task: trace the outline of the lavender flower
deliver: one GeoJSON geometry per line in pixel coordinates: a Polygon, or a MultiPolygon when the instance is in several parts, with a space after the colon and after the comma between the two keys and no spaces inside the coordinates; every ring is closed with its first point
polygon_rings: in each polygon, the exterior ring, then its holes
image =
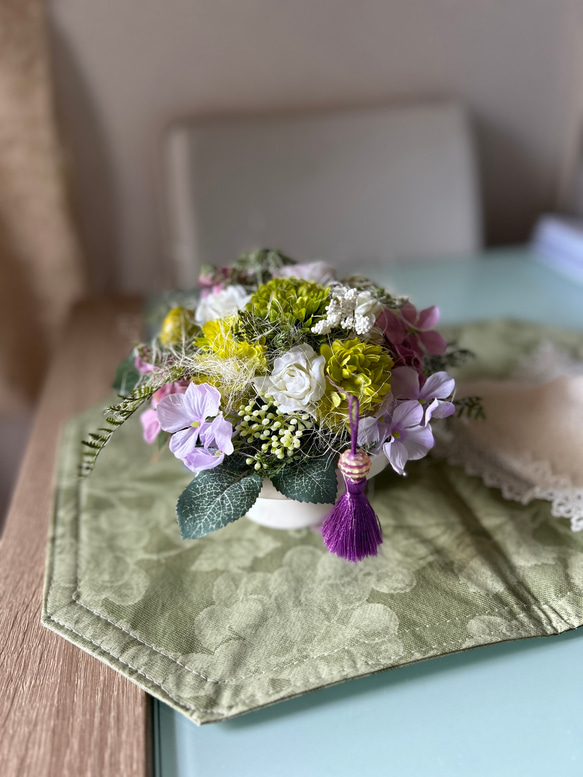
{"type": "Polygon", "coordinates": [[[376,326],[382,330],[394,357],[395,366],[408,365],[416,368],[420,372],[425,353],[433,355],[443,355],[447,348],[447,342],[441,333],[434,330],[438,322],[440,313],[436,305],[418,312],[413,303],[407,302],[403,307],[397,310],[384,310],[377,319],[376,326]]]}
{"type": "Polygon", "coordinates": [[[405,474],[404,469],[408,460],[418,460],[424,457],[434,444],[434,439],[430,426],[423,423],[424,410],[422,405],[417,400],[407,400],[397,402],[393,410],[390,426],[390,436],[383,446],[384,452],[394,470],[401,475],[405,474]]]}
{"type": "Polygon", "coordinates": [[[151,402],[151,407],[141,414],[140,419],[143,431],[143,437],[146,443],[152,444],[161,430],[156,409],[159,402],[167,396],[176,393],[184,393],[190,384],[189,381],[184,380],[165,384],[153,394],[151,402]]]}
{"type": "Polygon", "coordinates": [[[392,394],[388,394],[379,408],[376,416],[370,416],[359,418],[357,445],[366,447],[371,454],[378,454],[382,449],[384,443],[390,435],[391,429],[392,410],[396,403],[392,394]]]}
{"type": "Polygon", "coordinates": [[[219,413],[220,395],[218,390],[206,383],[198,385],[191,383],[184,394],[173,394],[162,399],[159,403],[156,410],[161,428],[172,434],[169,449],[190,469],[197,474],[201,471],[219,466],[224,460],[224,456],[233,453],[232,434],[232,424],[224,419],[223,414],[219,413]],[[208,418],[214,418],[209,423],[208,418]]]}
{"type": "Polygon", "coordinates": [[[420,377],[416,370],[411,367],[403,366],[392,369],[392,382],[391,387],[394,397],[399,400],[417,400],[425,407],[425,423],[429,422],[432,417],[443,418],[450,416],[456,411],[452,402],[446,400],[454,392],[455,382],[451,375],[445,371],[434,373],[421,385],[420,377]]]}

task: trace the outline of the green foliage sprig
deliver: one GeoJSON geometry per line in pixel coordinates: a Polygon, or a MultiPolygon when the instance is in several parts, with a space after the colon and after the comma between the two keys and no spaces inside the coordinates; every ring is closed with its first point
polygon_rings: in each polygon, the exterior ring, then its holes
{"type": "Polygon", "coordinates": [[[475,353],[468,349],[458,347],[456,341],[451,341],[445,353],[441,355],[426,355],[424,361],[424,372],[428,375],[441,371],[459,367],[463,365],[475,357],[475,353]]]}
{"type": "Polygon", "coordinates": [[[282,267],[295,264],[297,262],[276,249],[258,249],[243,254],[235,261],[231,267],[218,267],[208,264],[203,264],[201,268],[201,276],[204,280],[206,285],[210,286],[221,283],[242,285],[249,291],[253,291],[259,286],[271,280],[282,267]]]}
{"type": "Polygon", "coordinates": [[[485,420],[486,416],[481,400],[480,396],[470,396],[454,400],[453,403],[456,408],[456,418],[460,419],[465,417],[469,420],[485,420]]]}
{"type": "Polygon", "coordinates": [[[177,381],[184,377],[184,367],[177,365],[168,370],[162,370],[154,375],[150,374],[143,385],[137,386],[126,396],[121,397],[121,401],[108,407],[104,411],[106,426],[99,427],[95,432],[89,432],[87,439],[82,440],[82,444],[85,448],[82,452],[79,474],[84,477],[90,474],[100,453],[110,441],[115,431],[121,426],[160,388],[166,383],[177,381]]]}

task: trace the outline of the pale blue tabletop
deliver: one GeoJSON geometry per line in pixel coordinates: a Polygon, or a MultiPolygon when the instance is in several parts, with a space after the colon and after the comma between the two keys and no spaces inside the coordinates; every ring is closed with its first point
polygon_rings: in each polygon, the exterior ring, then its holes
{"type": "MultiPolygon", "coordinates": [[[[390,775],[394,777],[480,777],[581,777],[583,773],[583,629],[558,636],[490,646],[355,680],[228,721],[199,728],[163,704],[154,701],[154,750],[157,777],[342,777],[390,775]]],[[[583,331],[583,288],[536,263],[525,251],[497,251],[473,259],[358,268],[361,272],[382,281],[394,290],[411,296],[419,308],[438,303],[445,324],[509,316],[583,331]]]]}

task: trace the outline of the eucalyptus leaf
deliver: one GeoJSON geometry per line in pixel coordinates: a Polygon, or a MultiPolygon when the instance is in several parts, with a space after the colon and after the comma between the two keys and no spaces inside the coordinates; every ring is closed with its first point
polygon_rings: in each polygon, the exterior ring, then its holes
{"type": "Polygon", "coordinates": [[[303,502],[330,504],[335,502],[338,487],[334,457],[326,456],[313,459],[307,459],[301,463],[291,462],[280,470],[279,474],[270,476],[273,484],[278,491],[290,499],[303,502]]]}
{"type": "Polygon", "coordinates": [[[216,468],[200,472],[184,490],[178,500],[176,511],[182,539],[193,539],[202,537],[244,516],[257,500],[262,487],[262,477],[227,459],[223,464],[216,468]]]}

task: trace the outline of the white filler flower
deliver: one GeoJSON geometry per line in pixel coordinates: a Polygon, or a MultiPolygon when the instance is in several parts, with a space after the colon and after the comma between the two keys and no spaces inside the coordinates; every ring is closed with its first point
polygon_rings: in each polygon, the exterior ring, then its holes
{"type": "Polygon", "coordinates": [[[208,295],[199,302],[195,314],[196,322],[201,325],[214,320],[234,315],[240,310],[242,310],[249,301],[251,297],[241,285],[230,285],[219,291],[208,295]]]}
{"type": "Polygon", "coordinates": [[[271,395],[279,405],[281,412],[303,411],[312,412],[314,403],[321,399],[325,391],[325,358],[319,355],[307,344],[302,344],[294,347],[275,360],[272,374],[268,377],[254,379],[253,383],[259,393],[265,396],[271,395]]]}
{"type": "Polygon", "coordinates": [[[352,331],[361,336],[368,337],[383,306],[370,291],[360,291],[356,289],[339,285],[332,288],[331,299],[326,311],[326,318],[321,320],[311,328],[313,333],[320,334],[328,334],[335,328],[341,328],[345,330],[352,331]]]}

